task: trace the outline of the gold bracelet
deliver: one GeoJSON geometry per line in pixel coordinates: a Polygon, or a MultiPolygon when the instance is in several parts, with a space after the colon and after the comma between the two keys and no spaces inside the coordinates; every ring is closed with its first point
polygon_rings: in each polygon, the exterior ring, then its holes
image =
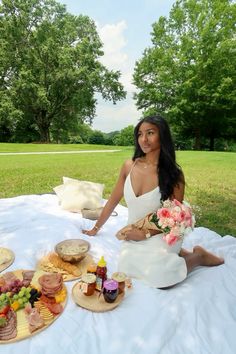
{"type": "Polygon", "coordinates": [[[101,227],[99,227],[95,225],[94,228],[96,231],[100,230],[101,227]]]}

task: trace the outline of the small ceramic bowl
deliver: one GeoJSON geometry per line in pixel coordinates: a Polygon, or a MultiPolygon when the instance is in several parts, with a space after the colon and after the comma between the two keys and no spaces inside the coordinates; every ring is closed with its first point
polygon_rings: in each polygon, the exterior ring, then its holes
{"type": "Polygon", "coordinates": [[[59,243],[55,246],[55,251],[59,256],[59,257],[65,261],[70,262],[78,262],[82,260],[86,255],[90,247],[90,243],[84,240],[80,239],[69,239],[63,241],[59,243]]]}

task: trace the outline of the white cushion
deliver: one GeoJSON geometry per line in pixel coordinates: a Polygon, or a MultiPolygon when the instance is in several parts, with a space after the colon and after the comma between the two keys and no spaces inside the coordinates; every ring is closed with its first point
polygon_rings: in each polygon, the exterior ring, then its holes
{"type": "Polygon", "coordinates": [[[64,184],[57,186],[53,188],[53,189],[58,197],[59,198],[59,202],[61,203],[63,196],[63,194],[65,186],[64,184]]]}
{"type": "Polygon", "coordinates": [[[76,212],[80,212],[82,208],[90,209],[94,209],[98,208],[102,206],[102,198],[104,186],[103,184],[96,183],[88,181],[81,181],[64,177],[63,178],[64,184],[53,188],[59,199],[62,208],[69,211],[76,212]]]}
{"type": "Polygon", "coordinates": [[[80,180],[76,179],[75,179],[68,177],[63,176],[62,180],[63,178],[63,182],[64,184],[73,182],[77,182],[80,180]]]}

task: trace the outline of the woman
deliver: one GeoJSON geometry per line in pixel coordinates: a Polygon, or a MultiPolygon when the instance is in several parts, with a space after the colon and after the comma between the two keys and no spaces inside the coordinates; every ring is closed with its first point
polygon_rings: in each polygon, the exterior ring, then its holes
{"type": "MultiPolygon", "coordinates": [[[[131,224],[160,208],[160,201],[169,198],[183,202],[185,184],[183,172],[176,163],[175,151],[169,127],[165,119],[158,115],[147,117],[141,120],[134,129],[135,151],[132,160],[127,160],[122,167],[117,183],[113,191],[93,229],[83,231],[86,235],[95,236],[99,230],[109,217],[120,200],[124,196],[128,209],[128,224],[131,224]]],[[[119,270],[124,272],[129,276],[141,279],[151,286],[162,288],[170,287],[184,280],[189,272],[196,266],[216,266],[224,263],[223,259],[208,252],[199,246],[194,247],[193,252],[189,252],[181,248],[182,241],[178,241],[174,246],[170,246],[164,241],[160,232],[152,230],[141,230],[133,228],[126,233],[119,258],[119,270]]]]}

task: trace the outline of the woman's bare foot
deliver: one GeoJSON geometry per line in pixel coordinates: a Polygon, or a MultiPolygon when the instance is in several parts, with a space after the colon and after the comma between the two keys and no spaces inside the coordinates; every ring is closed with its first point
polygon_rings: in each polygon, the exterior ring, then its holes
{"type": "Polygon", "coordinates": [[[207,251],[203,248],[199,246],[195,246],[193,249],[193,253],[199,256],[201,260],[201,265],[206,266],[216,266],[220,265],[224,263],[224,259],[213,254],[207,251]]]}

